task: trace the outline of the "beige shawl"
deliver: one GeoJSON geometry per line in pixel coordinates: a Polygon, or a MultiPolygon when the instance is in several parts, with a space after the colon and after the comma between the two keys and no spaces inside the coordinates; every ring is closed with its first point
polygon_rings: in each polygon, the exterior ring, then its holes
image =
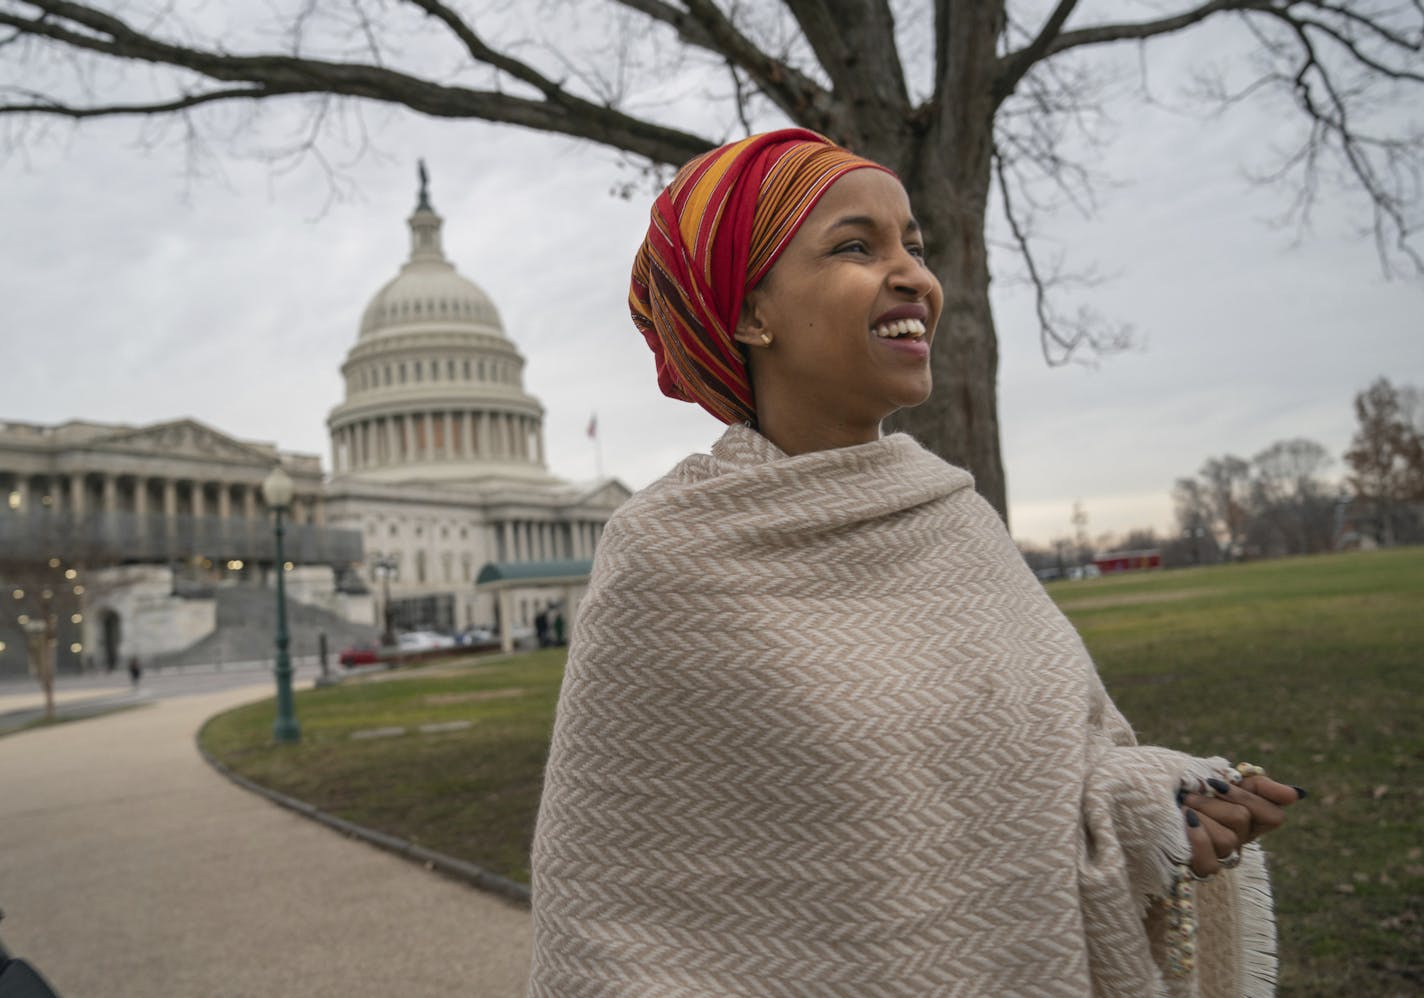
{"type": "Polygon", "coordinates": [[[533,852],[535,943],[531,996],[729,996],[1270,995],[1275,947],[1263,867],[1255,849],[1237,871],[1199,888],[1195,971],[1168,974],[1161,928],[1174,866],[1189,854],[1174,793],[1226,764],[1139,745],[1106,694],[1076,632],[1050,601],[966,472],[947,465],[902,434],[850,448],[789,457],[750,428],[732,426],[708,455],[695,455],[625,504],[608,524],[578,619],[559,706],[533,852]]]}

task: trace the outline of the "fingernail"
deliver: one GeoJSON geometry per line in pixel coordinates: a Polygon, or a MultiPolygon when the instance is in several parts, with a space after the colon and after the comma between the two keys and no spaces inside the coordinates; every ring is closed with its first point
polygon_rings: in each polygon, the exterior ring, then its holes
{"type": "Polygon", "coordinates": [[[1188,825],[1193,828],[1199,827],[1200,821],[1195,811],[1190,809],[1186,810],[1186,820],[1188,825]]]}
{"type": "Polygon", "coordinates": [[[1176,793],[1176,801],[1179,807],[1183,806],[1186,795],[1186,790],[1179,788],[1176,793]]]}
{"type": "Polygon", "coordinates": [[[1211,788],[1219,794],[1224,795],[1228,794],[1230,790],[1229,785],[1219,779],[1209,778],[1205,781],[1211,788]]]}
{"type": "Polygon", "coordinates": [[[1298,796],[1298,800],[1304,799],[1308,796],[1308,792],[1304,788],[1297,786],[1293,786],[1292,789],[1294,789],[1298,796]]]}

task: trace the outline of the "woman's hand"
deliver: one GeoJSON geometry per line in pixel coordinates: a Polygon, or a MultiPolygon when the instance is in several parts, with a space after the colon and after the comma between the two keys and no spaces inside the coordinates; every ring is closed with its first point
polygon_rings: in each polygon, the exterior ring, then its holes
{"type": "Polygon", "coordinates": [[[1221,871],[1223,863],[1247,843],[1282,826],[1286,817],[1284,809],[1305,796],[1305,790],[1279,783],[1262,775],[1251,775],[1233,785],[1221,779],[1207,780],[1216,796],[1191,793],[1181,797],[1187,828],[1187,838],[1192,850],[1191,869],[1197,876],[1206,877],[1221,871]]]}

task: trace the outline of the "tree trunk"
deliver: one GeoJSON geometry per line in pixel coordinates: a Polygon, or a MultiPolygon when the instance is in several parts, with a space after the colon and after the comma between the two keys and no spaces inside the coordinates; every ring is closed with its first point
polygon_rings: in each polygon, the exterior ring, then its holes
{"type": "Polygon", "coordinates": [[[943,286],[945,306],[934,341],[931,363],[934,385],[931,397],[921,406],[895,414],[888,428],[908,432],[933,452],[973,473],[978,491],[1009,521],[997,404],[998,345],[990,304],[985,219],[992,179],[994,103],[992,81],[997,70],[996,47],[1004,16],[1002,0],[960,0],[947,4],[954,27],[937,59],[941,74],[936,101],[928,106],[922,120],[906,123],[905,142],[897,151],[869,146],[863,152],[897,168],[924,233],[931,264],[943,286]]]}
{"type": "Polygon", "coordinates": [[[942,179],[909,187],[909,193],[934,258],[931,263],[944,289],[945,306],[934,341],[931,363],[934,385],[930,398],[918,407],[900,411],[889,422],[889,428],[910,433],[928,449],[973,473],[977,489],[1007,521],[1007,498],[997,410],[998,347],[988,292],[987,254],[982,232],[983,208],[960,204],[961,198],[949,193],[942,179]]]}

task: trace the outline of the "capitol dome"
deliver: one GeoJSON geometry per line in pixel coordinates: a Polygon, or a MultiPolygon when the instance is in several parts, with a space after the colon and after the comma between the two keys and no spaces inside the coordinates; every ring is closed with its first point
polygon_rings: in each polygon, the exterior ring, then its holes
{"type": "Polygon", "coordinates": [[[444,255],[441,240],[442,219],[431,206],[423,163],[416,209],[408,220],[411,252],[397,274],[378,291],[362,313],[357,340],[342,366],[346,398],[329,416],[334,474],[386,481],[456,481],[486,478],[549,479],[543,457],[542,404],[523,390],[524,359],[506,333],[495,304],[478,285],[461,275],[444,255]]]}

